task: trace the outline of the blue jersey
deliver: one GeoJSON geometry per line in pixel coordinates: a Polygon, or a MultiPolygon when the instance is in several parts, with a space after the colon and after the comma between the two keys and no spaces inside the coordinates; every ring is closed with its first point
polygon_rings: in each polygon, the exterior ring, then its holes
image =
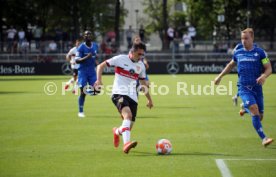
{"type": "Polygon", "coordinates": [[[237,49],[234,53],[233,58],[234,62],[237,64],[238,76],[239,78],[238,85],[251,86],[257,85],[256,80],[263,72],[263,64],[270,62],[264,50],[258,47],[253,47],[253,49],[249,51],[248,51],[244,48],[237,49]]]}
{"type": "Polygon", "coordinates": [[[91,47],[88,47],[84,42],[78,47],[77,51],[76,58],[82,58],[86,56],[90,53],[92,54],[92,57],[87,59],[80,63],[79,71],[89,71],[93,70],[95,73],[95,62],[98,50],[98,45],[96,43],[92,42],[91,47]]]}

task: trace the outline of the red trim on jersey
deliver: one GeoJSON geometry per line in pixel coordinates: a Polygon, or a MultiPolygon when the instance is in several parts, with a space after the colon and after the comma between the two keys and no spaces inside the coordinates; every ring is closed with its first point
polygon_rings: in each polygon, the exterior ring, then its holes
{"type": "Polygon", "coordinates": [[[119,67],[115,67],[115,73],[119,74],[119,75],[123,76],[136,80],[138,80],[139,76],[137,73],[130,73],[129,71],[125,70],[124,69],[119,67]]]}

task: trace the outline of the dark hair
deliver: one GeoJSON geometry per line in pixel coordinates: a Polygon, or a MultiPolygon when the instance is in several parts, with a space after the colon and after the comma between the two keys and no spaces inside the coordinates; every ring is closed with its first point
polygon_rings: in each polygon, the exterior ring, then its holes
{"type": "Polygon", "coordinates": [[[145,52],[146,48],[146,47],[144,43],[140,42],[141,43],[134,43],[132,46],[131,51],[137,51],[139,49],[143,49],[145,52]]]}

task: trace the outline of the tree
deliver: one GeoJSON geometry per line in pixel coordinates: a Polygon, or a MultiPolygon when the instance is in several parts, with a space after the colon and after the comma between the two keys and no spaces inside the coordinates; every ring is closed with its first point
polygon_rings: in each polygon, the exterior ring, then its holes
{"type": "MultiPolygon", "coordinates": [[[[53,33],[56,28],[62,28],[62,30],[70,33],[73,39],[74,38],[78,37],[83,30],[88,29],[95,32],[96,34],[101,32],[108,31],[114,28],[115,20],[115,2],[112,0],[100,0],[102,1],[94,0],[57,0],[39,0],[41,1],[33,0],[24,0],[26,1],[14,0],[11,1],[7,0],[1,0],[1,26],[8,26],[12,25],[18,28],[22,27],[26,30],[29,25],[35,26],[39,26],[43,27],[44,33],[53,33]],[[5,22],[2,20],[5,19],[5,22]]],[[[122,24],[125,12],[121,5],[120,9],[122,13],[120,14],[119,28],[122,24]]]]}
{"type": "MultiPolygon", "coordinates": [[[[239,40],[240,34],[240,30],[246,28],[249,21],[249,27],[253,27],[257,33],[256,34],[256,38],[261,38],[265,40],[270,40],[274,42],[276,22],[274,19],[276,15],[276,1],[272,0],[267,0],[263,1],[257,0],[209,0],[205,1],[193,0],[167,0],[168,5],[167,6],[168,17],[167,22],[169,24],[173,24],[178,27],[185,28],[185,22],[188,22],[197,29],[197,38],[203,40],[211,40],[215,33],[220,40],[225,40],[229,42],[233,40],[239,40]],[[187,7],[187,12],[176,11],[172,11],[172,6],[177,3],[185,3],[187,7]],[[218,21],[218,16],[220,15],[224,16],[224,21],[218,21]]],[[[164,20],[162,20],[162,10],[164,6],[162,8],[162,2],[157,0],[144,0],[145,12],[150,17],[146,21],[148,25],[146,27],[147,31],[152,32],[158,32],[161,39],[162,39],[162,33],[164,29],[164,20]]]]}

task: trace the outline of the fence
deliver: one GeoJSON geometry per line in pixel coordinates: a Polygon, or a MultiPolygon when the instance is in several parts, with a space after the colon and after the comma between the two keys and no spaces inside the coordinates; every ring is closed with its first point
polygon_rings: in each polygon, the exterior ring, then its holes
{"type": "MultiPolygon", "coordinates": [[[[150,68],[147,72],[150,74],[175,74],[198,73],[218,73],[222,71],[222,70],[230,60],[231,56],[223,53],[199,53],[179,54],[173,55],[170,53],[147,53],[147,57],[150,64],[150,68]]],[[[0,75],[58,75],[71,74],[70,63],[65,61],[65,54],[28,54],[24,55],[16,54],[0,54],[0,75]]],[[[272,52],[268,54],[272,64],[273,72],[276,73],[276,52],[272,52]]],[[[114,73],[114,68],[108,68],[103,72],[108,73],[114,73]]],[[[107,56],[101,55],[99,57],[101,61],[105,60],[107,56]]]]}

